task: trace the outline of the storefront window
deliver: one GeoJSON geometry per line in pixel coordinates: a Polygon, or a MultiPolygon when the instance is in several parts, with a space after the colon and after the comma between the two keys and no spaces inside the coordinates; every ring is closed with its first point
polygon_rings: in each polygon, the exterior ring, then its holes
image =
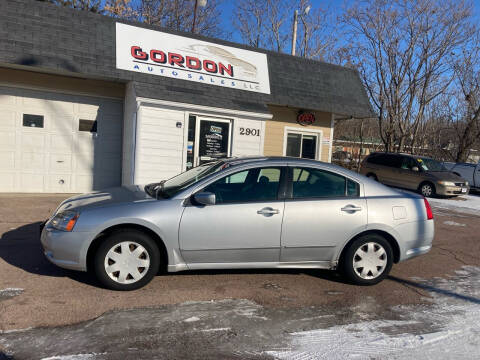
{"type": "Polygon", "coordinates": [[[303,158],[310,159],[316,159],[318,139],[317,135],[298,133],[289,132],[287,135],[286,156],[303,158]]]}

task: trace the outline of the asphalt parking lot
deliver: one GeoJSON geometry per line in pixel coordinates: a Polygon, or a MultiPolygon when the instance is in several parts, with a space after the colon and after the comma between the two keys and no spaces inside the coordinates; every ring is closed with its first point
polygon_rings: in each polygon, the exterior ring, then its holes
{"type": "Polygon", "coordinates": [[[173,309],[170,305],[194,303],[208,301],[247,301],[250,306],[261,306],[264,311],[299,313],[319,308],[333,313],[345,308],[351,309],[366,306],[366,298],[377,314],[397,306],[420,306],[429,302],[429,298],[437,292],[434,286],[425,287],[419,278],[427,281],[446,278],[455,275],[455,271],[469,265],[476,266],[480,265],[480,216],[473,213],[459,213],[444,207],[434,207],[436,234],[432,250],[429,254],[394,266],[390,278],[374,287],[360,287],[347,284],[336,273],[326,271],[284,270],[211,271],[179,273],[157,276],[147,287],[133,292],[116,292],[103,289],[87,274],[60,269],[51,264],[44,258],[38,238],[38,223],[45,219],[67,195],[25,195],[6,194],[0,196],[0,329],[5,334],[13,330],[75,324],[94,319],[105,313],[128,309],[173,309]]]}

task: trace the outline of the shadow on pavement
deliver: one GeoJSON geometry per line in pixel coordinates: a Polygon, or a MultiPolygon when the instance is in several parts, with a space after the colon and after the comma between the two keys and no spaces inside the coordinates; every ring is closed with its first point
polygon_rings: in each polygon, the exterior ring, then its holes
{"type": "Polygon", "coordinates": [[[424,284],[419,283],[414,281],[402,279],[391,275],[387,278],[398,283],[411,286],[430,292],[438,293],[439,294],[453,298],[476,304],[480,304],[480,299],[471,296],[459,294],[452,291],[447,290],[435,287],[435,286],[424,284]]]}
{"type": "MultiPolygon", "coordinates": [[[[63,269],[52,264],[45,258],[42,247],[40,242],[39,229],[41,222],[35,222],[18,227],[4,233],[0,239],[0,257],[6,262],[11,265],[33,274],[55,277],[68,277],[74,280],[93,286],[100,286],[93,276],[87,273],[63,269]]],[[[175,275],[200,275],[243,274],[303,274],[325,280],[346,284],[351,284],[335,271],[315,269],[223,269],[219,270],[198,270],[175,273],[175,275]]]]}
{"type": "MultiPolygon", "coordinates": [[[[212,276],[216,275],[233,274],[243,275],[256,274],[285,274],[298,275],[303,274],[320,279],[344,284],[351,285],[349,281],[341,276],[338,272],[329,270],[317,269],[302,269],[298,268],[286,269],[269,269],[259,268],[257,269],[254,268],[250,269],[219,269],[201,270],[181,271],[183,272],[172,273],[172,275],[179,276],[205,276],[209,275],[212,276]]],[[[165,275],[168,276],[169,272],[165,275]]]]}
{"type": "Polygon", "coordinates": [[[2,351],[0,349],[0,360],[14,360],[14,358],[10,356],[9,356],[2,351]]]}
{"type": "Polygon", "coordinates": [[[39,228],[41,222],[36,222],[27,224],[3,233],[0,239],[0,257],[9,264],[30,273],[39,275],[55,277],[68,277],[74,280],[94,286],[98,286],[94,278],[83,272],[72,271],[60,268],[50,263],[44,255],[40,241],[39,228]]]}

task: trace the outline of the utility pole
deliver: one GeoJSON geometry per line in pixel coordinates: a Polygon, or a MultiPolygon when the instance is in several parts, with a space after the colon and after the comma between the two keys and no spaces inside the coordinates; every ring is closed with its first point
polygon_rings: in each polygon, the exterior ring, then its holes
{"type": "Polygon", "coordinates": [[[194,33],[195,33],[196,19],[198,6],[202,7],[202,8],[206,6],[207,2],[207,0],[195,0],[194,10],[192,27],[191,32],[194,33]]]}
{"type": "MultiPolygon", "coordinates": [[[[292,38],[291,55],[295,55],[296,53],[296,45],[297,31],[298,19],[299,11],[295,9],[294,16],[292,34],[292,38]]],[[[301,15],[300,15],[302,22],[304,26],[304,36],[305,47],[306,49],[306,44],[308,33],[307,35],[308,28],[307,30],[307,25],[304,18],[310,11],[311,7],[309,4],[303,11],[301,15]]]]}
{"type": "Polygon", "coordinates": [[[294,57],[296,50],[296,39],[297,33],[298,15],[298,10],[295,10],[294,15],[293,27],[292,32],[292,38],[291,55],[293,55],[294,57]]]}

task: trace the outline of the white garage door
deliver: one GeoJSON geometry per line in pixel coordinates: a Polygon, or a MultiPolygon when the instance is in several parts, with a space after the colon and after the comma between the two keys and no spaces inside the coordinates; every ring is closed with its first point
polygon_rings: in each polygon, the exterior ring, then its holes
{"type": "Polygon", "coordinates": [[[82,192],[120,185],[121,181],[121,147],[123,102],[119,100],[36,91],[16,88],[0,87],[0,192],[45,192],[54,193],[65,192],[69,193],[82,192]]]}

